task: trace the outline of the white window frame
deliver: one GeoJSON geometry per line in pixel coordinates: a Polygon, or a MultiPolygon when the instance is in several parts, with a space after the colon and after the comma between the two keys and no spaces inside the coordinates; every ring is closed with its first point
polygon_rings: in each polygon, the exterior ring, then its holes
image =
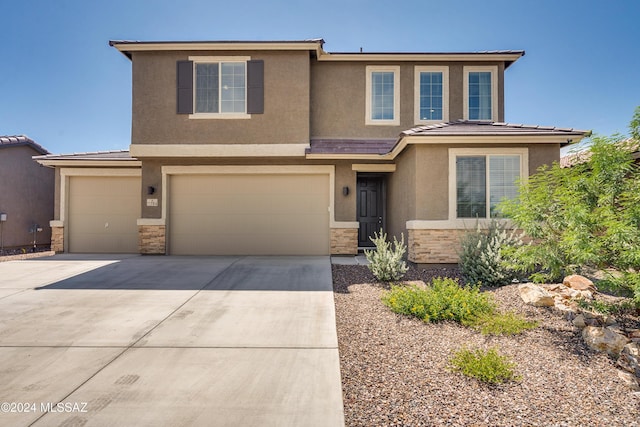
{"type": "Polygon", "coordinates": [[[193,62],[193,113],[189,115],[190,119],[251,119],[251,114],[246,113],[247,103],[247,68],[246,63],[252,58],[249,56],[190,56],[188,59],[193,62]],[[206,63],[245,63],[245,113],[226,113],[222,112],[214,113],[196,113],[196,92],[197,88],[196,73],[196,65],[206,63]]]}
{"type": "Polygon", "coordinates": [[[414,118],[415,124],[429,124],[440,123],[449,121],[449,66],[416,66],[414,69],[414,118]],[[420,72],[441,72],[442,74],[443,94],[442,92],[443,104],[442,108],[443,110],[441,120],[422,120],[420,117],[420,72]]]}
{"type": "Polygon", "coordinates": [[[365,125],[398,126],[400,125],[400,66],[366,66],[366,73],[365,116],[365,125]],[[372,105],[372,72],[394,72],[394,118],[390,120],[376,120],[372,119],[371,109],[372,105]]]}
{"type": "MultiPolygon", "coordinates": [[[[456,158],[462,156],[484,156],[488,158],[490,156],[501,156],[499,155],[509,156],[520,155],[520,179],[522,183],[527,181],[529,174],[528,148],[449,148],[449,155],[449,221],[459,223],[468,222],[474,218],[457,218],[457,189],[456,158]]],[[[490,196],[487,192],[487,197],[486,216],[479,220],[491,220],[490,211],[490,196]]],[[[490,186],[490,168],[486,167],[486,187],[485,191],[489,192],[490,186]]]]}
{"type": "MultiPolygon", "coordinates": [[[[494,122],[498,120],[498,66],[464,66],[463,69],[463,116],[464,120],[469,120],[469,72],[491,72],[491,103],[492,111],[490,120],[494,122]]],[[[484,121],[482,120],[473,120],[476,121],[484,121]]]]}

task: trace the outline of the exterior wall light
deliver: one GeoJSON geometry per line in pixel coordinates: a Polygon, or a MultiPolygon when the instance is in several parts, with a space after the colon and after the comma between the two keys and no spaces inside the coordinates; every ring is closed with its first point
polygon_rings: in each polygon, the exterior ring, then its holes
{"type": "Polygon", "coordinates": [[[148,186],[147,189],[147,193],[148,195],[152,195],[154,194],[156,190],[154,186],[148,186]]]}
{"type": "Polygon", "coordinates": [[[342,192],[344,196],[348,196],[350,192],[350,190],[348,186],[344,186],[342,190],[342,192]]]}

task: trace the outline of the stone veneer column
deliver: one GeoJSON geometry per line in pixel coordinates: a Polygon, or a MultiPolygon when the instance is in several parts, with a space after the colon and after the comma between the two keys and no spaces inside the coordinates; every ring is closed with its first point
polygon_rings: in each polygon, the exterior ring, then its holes
{"type": "Polygon", "coordinates": [[[461,234],[465,230],[447,229],[408,229],[408,260],[417,263],[458,263],[459,259],[458,252],[460,245],[461,234]]]}
{"type": "Polygon", "coordinates": [[[331,255],[357,255],[358,251],[358,228],[332,228],[330,235],[331,255]]]}
{"type": "Polygon", "coordinates": [[[64,226],[51,226],[51,250],[55,252],[64,252],[64,226]]]}
{"type": "Polygon", "coordinates": [[[138,225],[139,250],[140,254],[159,254],[164,255],[166,252],[166,248],[165,244],[166,240],[166,225],[138,225]]]}

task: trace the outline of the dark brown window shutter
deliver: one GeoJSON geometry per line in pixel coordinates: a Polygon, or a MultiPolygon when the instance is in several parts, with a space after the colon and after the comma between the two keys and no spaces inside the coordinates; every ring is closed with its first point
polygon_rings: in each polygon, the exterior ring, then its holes
{"type": "Polygon", "coordinates": [[[177,61],[177,114],[193,114],[193,61],[177,61]]]}
{"type": "Polygon", "coordinates": [[[264,60],[251,60],[247,62],[247,114],[264,114],[264,60]]]}

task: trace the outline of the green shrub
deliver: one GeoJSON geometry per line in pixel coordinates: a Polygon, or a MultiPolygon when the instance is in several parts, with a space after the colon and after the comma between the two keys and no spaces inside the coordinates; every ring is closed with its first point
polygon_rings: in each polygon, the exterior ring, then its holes
{"type": "Polygon", "coordinates": [[[476,317],[465,323],[466,325],[478,330],[485,335],[514,335],[519,334],[527,330],[537,328],[537,322],[527,320],[521,316],[513,312],[505,313],[486,313],[476,317]]]}
{"type": "Polygon", "coordinates": [[[623,300],[619,302],[609,302],[594,300],[588,300],[582,299],[577,301],[579,307],[590,311],[608,315],[618,315],[627,313],[634,314],[640,307],[640,305],[631,300],[623,300]]]}
{"type": "MultiPolygon", "coordinates": [[[[527,274],[536,274],[531,278],[537,281],[560,281],[565,275],[585,266],[597,269],[613,268],[621,272],[637,269],[640,264],[640,168],[634,161],[632,154],[640,141],[628,139],[622,135],[614,135],[610,137],[594,137],[585,161],[563,169],[556,163],[551,167],[543,167],[535,174],[520,183],[518,198],[499,204],[499,211],[509,218],[532,239],[532,243],[511,250],[510,263],[513,268],[527,274]]],[[[640,133],[640,110],[636,110],[631,128],[633,137],[637,138],[640,133]]],[[[640,302],[640,279],[631,281],[630,286],[636,293],[636,299],[640,302]]]]}
{"type": "Polygon", "coordinates": [[[495,347],[486,351],[481,349],[472,350],[466,349],[462,349],[454,353],[453,357],[449,361],[451,370],[455,372],[459,372],[466,376],[473,377],[483,382],[491,384],[497,384],[520,379],[515,373],[516,365],[505,356],[501,356],[495,347]]]}
{"type": "Polygon", "coordinates": [[[403,234],[399,243],[394,235],[393,248],[391,242],[387,241],[387,234],[381,231],[374,233],[374,238],[370,238],[376,247],[376,250],[365,250],[365,256],[369,263],[368,267],[377,279],[384,282],[396,281],[402,278],[408,269],[403,257],[406,251],[406,247],[403,234]]]}
{"type": "Polygon", "coordinates": [[[478,287],[460,286],[457,280],[449,278],[437,278],[432,281],[431,287],[421,288],[417,286],[392,286],[391,290],[383,294],[382,299],[383,303],[396,313],[417,317],[427,322],[435,322],[449,320],[458,322],[469,321],[477,316],[495,311],[495,304],[489,294],[480,292],[478,287]]]}
{"type": "Polygon", "coordinates": [[[479,223],[475,231],[468,231],[461,240],[461,249],[459,253],[459,263],[461,270],[467,281],[471,283],[494,287],[510,284],[516,277],[516,272],[505,264],[502,255],[503,248],[509,246],[516,247],[522,243],[515,235],[515,231],[508,232],[505,227],[493,219],[486,230],[482,230],[479,223]]]}

